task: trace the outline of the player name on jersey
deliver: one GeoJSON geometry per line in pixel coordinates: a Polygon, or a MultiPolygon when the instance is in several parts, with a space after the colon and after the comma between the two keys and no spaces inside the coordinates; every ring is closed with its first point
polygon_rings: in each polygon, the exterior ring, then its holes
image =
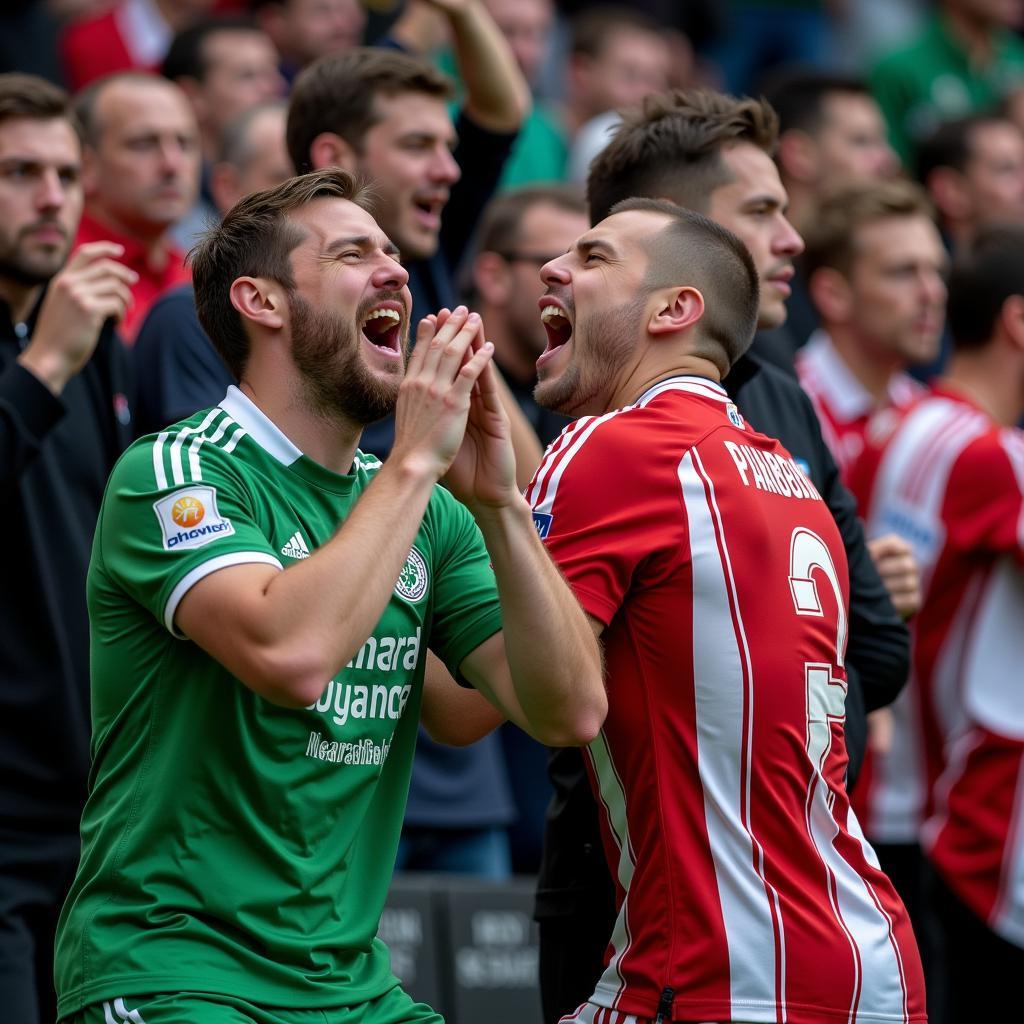
{"type": "Polygon", "coordinates": [[[801,499],[822,500],[813,484],[792,459],[750,446],[725,440],[725,445],[735,464],[744,485],[783,496],[801,499]]]}

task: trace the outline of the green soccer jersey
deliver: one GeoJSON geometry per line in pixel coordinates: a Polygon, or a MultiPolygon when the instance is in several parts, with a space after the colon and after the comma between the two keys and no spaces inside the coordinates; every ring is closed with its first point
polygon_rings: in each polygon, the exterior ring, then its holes
{"type": "Polygon", "coordinates": [[[261,698],[174,629],[174,610],[192,585],[221,568],[250,562],[285,567],[307,556],[332,536],[381,464],[359,452],[348,475],[336,475],[308,459],[237,389],[231,388],[222,404],[132,445],[111,475],[98,523],[88,581],[92,663],[93,769],[82,824],[82,861],[59,923],[55,970],[61,1017],[97,1001],[134,994],[181,991],[222,993],[262,1004],[297,1008],[351,1005],[375,998],[395,985],[386,948],[375,938],[400,832],[417,729],[427,645],[456,673],[466,655],[501,628],[499,604],[486,550],[469,512],[441,488],[436,488],[386,610],[370,638],[309,709],[285,709],[261,698]]]}

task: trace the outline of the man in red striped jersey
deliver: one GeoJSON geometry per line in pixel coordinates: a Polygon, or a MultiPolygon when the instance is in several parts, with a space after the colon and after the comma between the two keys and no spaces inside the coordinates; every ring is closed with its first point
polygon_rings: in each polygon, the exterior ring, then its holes
{"type": "Polygon", "coordinates": [[[853,471],[853,484],[865,496],[869,532],[897,530],[913,545],[923,573],[924,601],[913,626],[914,657],[907,738],[876,770],[917,796],[912,821],[917,824],[930,813],[922,828],[923,846],[938,874],[935,901],[944,932],[952,1023],[998,1019],[1017,997],[1024,964],[1024,694],[1020,686],[1024,647],[1024,435],[1012,427],[1024,414],[1024,230],[1005,228],[987,232],[956,263],[949,284],[949,319],[955,350],[947,375],[926,396],[888,427],[887,440],[866,452],[853,471]]]}
{"type": "Polygon", "coordinates": [[[804,266],[808,287],[822,325],[795,356],[799,381],[814,403],[826,439],[845,478],[863,446],[865,428],[873,412],[885,408],[905,408],[923,389],[905,372],[908,364],[929,362],[937,356],[945,306],[946,254],[925,192],[906,180],[850,183],[823,199],[805,236],[804,266]]]}
{"type": "Polygon", "coordinates": [[[758,315],[757,271],[744,245],[720,225],[660,200],[628,199],[541,272],[548,291],[539,301],[550,344],[538,361],[538,402],[578,418],[549,449],[527,493],[539,531],[604,642],[610,715],[587,753],[591,779],[601,804],[605,848],[616,879],[618,916],[604,973],[590,1000],[566,1020],[604,1024],[697,1021],[815,1024],[826,1019],[868,1022],[925,1020],[922,968],[905,910],[852,817],[843,781],[847,758],[843,733],[848,577],[844,545],[826,504],[783,447],[747,426],[719,382],[750,342],[758,315]]]}

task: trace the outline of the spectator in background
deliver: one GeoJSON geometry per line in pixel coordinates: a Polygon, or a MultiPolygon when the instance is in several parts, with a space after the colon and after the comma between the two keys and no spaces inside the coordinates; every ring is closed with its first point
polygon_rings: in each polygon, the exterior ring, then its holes
{"type": "MultiPolygon", "coordinates": [[[[529,106],[529,89],[507,44],[479,0],[470,0],[463,6],[445,4],[465,95],[463,108],[454,126],[446,104],[452,93],[452,83],[425,60],[392,50],[366,48],[316,61],[296,80],[290,100],[287,134],[289,153],[298,172],[339,165],[372,179],[378,200],[377,221],[402,254],[413,302],[412,323],[434,311],[455,306],[454,273],[468,247],[482,209],[492,195],[518,129],[529,106]]],[[[398,869],[455,870],[503,878],[511,869],[506,829],[515,814],[497,736],[461,749],[435,745],[420,731],[398,869]]],[[[520,484],[524,487],[541,454],[536,439],[506,387],[502,403],[512,419],[520,484]]],[[[362,443],[365,450],[383,458],[391,448],[395,425],[391,417],[364,430],[362,443]]]]}
{"type": "Polygon", "coordinates": [[[208,13],[217,0],[122,0],[115,5],[95,15],[74,21],[65,28],[60,41],[60,55],[68,85],[74,93],[92,82],[109,74],[132,69],[146,71],[157,70],[175,34],[208,13]]]}
{"type": "Polygon", "coordinates": [[[884,118],[865,81],[854,76],[816,71],[794,71],[781,74],[765,85],[765,95],[779,116],[779,140],[776,158],[781,179],[790,199],[788,217],[799,231],[804,232],[811,226],[817,204],[827,190],[845,181],[877,181],[893,177],[899,169],[899,162],[887,139],[884,118]]]}
{"type": "MultiPolygon", "coordinates": [[[[170,290],[153,304],[139,331],[133,351],[139,390],[136,420],[136,436],[148,434],[204,408],[216,405],[235,381],[210,342],[199,321],[195,307],[193,287],[190,282],[170,290]]],[[[282,99],[256,106],[238,115],[224,130],[219,158],[210,171],[210,186],[215,205],[221,216],[246,194],[272,187],[294,174],[285,144],[287,104],[282,99]]]]}
{"type": "Polygon", "coordinates": [[[883,408],[905,409],[921,392],[921,387],[905,371],[908,365],[932,361],[937,353],[944,320],[946,255],[925,192],[907,181],[854,183],[838,189],[819,204],[808,231],[803,262],[811,296],[823,324],[796,356],[798,379],[815,404],[824,436],[845,479],[862,450],[869,419],[883,408]]]}
{"type": "MultiPolygon", "coordinates": [[[[557,113],[535,97],[503,172],[500,187],[509,188],[535,182],[560,180],[564,177],[568,156],[568,146],[565,130],[557,113]]],[[[554,12],[552,0],[484,0],[486,8],[505,37],[523,75],[532,87],[536,86],[554,26],[554,12]]]]}
{"type": "MultiPolygon", "coordinates": [[[[821,71],[798,70],[780,73],[766,84],[765,95],[779,116],[780,130],[776,159],[780,176],[790,200],[788,216],[799,232],[805,232],[813,221],[814,209],[827,190],[844,181],[875,181],[892,177],[898,169],[898,161],[886,138],[885,121],[865,82],[857,77],[821,71]]],[[[783,367],[791,368],[794,355],[818,325],[818,316],[811,301],[801,267],[797,264],[787,305],[788,315],[785,326],[759,338],[759,351],[783,367]]]]}
{"type": "Polygon", "coordinates": [[[366,14],[359,0],[253,0],[252,6],[263,30],[269,35],[281,57],[280,71],[290,83],[303,68],[321,57],[345,53],[362,44],[366,20],[366,14]]]}
{"type": "Polygon", "coordinates": [[[871,72],[871,87],[887,120],[890,141],[904,164],[913,167],[916,145],[942,122],[992,108],[1011,92],[1024,74],[1024,43],[1011,30],[1021,27],[1023,12],[1021,0],[939,0],[936,10],[916,37],[882,57],[871,72]]]}
{"type": "MultiPolygon", "coordinates": [[[[571,46],[566,75],[566,102],[564,116],[567,131],[572,140],[567,175],[570,180],[584,183],[591,159],[603,148],[619,118],[617,111],[638,104],[646,96],[662,92],[668,88],[672,75],[671,61],[673,54],[663,28],[649,17],[625,7],[597,6],[578,14],[571,23],[571,46]]],[[[688,77],[677,69],[678,77],[688,77]]]]}
{"type": "Polygon", "coordinates": [[[487,329],[488,338],[495,347],[494,360],[544,446],[552,442],[569,420],[538,405],[532,396],[536,381],[536,360],[547,346],[547,336],[535,310],[539,267],[566,251],[587,226],[586,203],[580,191],[572,186],[532,186],[503,194],[489,204],[481,220],[476,253],[472,265],[472,292],[487,329]]]}
{"type": "Polygon", "coordinates": [[[4,1017],[19,1024],[53,1024],[56,1014],[52,964],[54,928],[79,857],[79,821],[86,794],[90,740],[88,624],[84,585],[95,523],[108,473],[130,438],[130,386],[127,358],[113,331],[128,304],[134,273],[117,262],[122,248],[111,242],[91,243],[67,260],[83,204],[80,139],[65,93],[33,75],[0,75],[0,494],[0,520],[13,542],[5,554],[4,585],[0,594],[0,912],[0,1003],[4,1017]]]}
{"type": "MultiPolygon", "coordinates": [[[[541,266],[565,252],[588,227],[585,201],[579,188],[566,185],[540,185],[508,191],[491,201],[482,217],[477,246],[471,269],[473,306],[480,313],[494,348],[494,361],[543,446],[551,444],[570,420],[539,405],[532,396],[537,382],[536,360],[547,346],[547,335],[537,315],[538,275],[541,266]]],[[[518,873],[535,874],[540,865],[544,816],[552,791],[547,775],[547,750],[520,730],[505,725],[500,732],[517,817],[509,830],[513,869],[518,873]]]]}
{"type": "Polygon", "coordinates": [[[140,72],[121,72],[94,83],[76,97],[75,108],[83,127],[85,140],[83,178],[87,203],[75,245],[100,239],[116,240],[124,249],[123,261],[139,275],[132,289],[132,304],[121,325],[124,339],[130,345],[153,301],[164,291],[190,278],[183,252],[171,241],[170,230],[194,203],[198,189],[200,150],[195,118],[186,97],[177,86],[158,76],[140,72]]]}
{"type": "Polygon", "coordinates": [[[1024,417],[1024,229],[1013,227],[988,230],[957,256],[949,282],[949,321],[955,348],[947,374],[936,382],[931,393],[886,428],[878,449],[858,465],[869,529],[900,529],[914,547],[925,572],[926,587],[921,610],[914,622],[913,728],[902,737],[903,751],[894,743],[892,769],[911,762],[914,813],[931,811],[920,832],[923,848],[934,869],[931,902],[940,924],[945,955],[937,973],[946,985],[945,1024],[1003,1019],[1017,999],[1024,960],[1024,890],[1020,887],[1024,824],[1020,809],[1024,755],[1024,696],[1020,684],[1024,606],[1024,435],[1012,426],[1024,417]]]}
{"type": "Polygon", "coordinates": [[[917,160],[918,178],[927,189],[938,213],[939,223],[948,244],[953,252],[969,247],[975,236],[987,226],[1002,224],[1024,224],[1024,132],[1008,118],[992,113],[974,115],[944,123],[921,143],[917,160]]]}
{"type": "Polygon", "coordinates": [[[181,88],[191,103],[199,130],[203,161],[200,182],[200,195],[191,209],[172,231],[177,242],[187,251],[206,226],[218,219],[218,210],[210,189],[210,169],[218,156],[225,127],[245,111],[282,94],[285,83],[278,69],[279,56],[271,40],[251,19],[239,17],[202,20],[175,36],[162,65],[162,74],[181,88]]]}

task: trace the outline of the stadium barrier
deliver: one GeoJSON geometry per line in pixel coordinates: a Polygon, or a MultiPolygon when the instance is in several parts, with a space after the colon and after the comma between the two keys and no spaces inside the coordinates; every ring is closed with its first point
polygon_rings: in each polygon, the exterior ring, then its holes
{"type": "Polygon", "coordinates": [[[542,1024],[538,981],[538,933],[532,915],[535,880],[521,877],[496,884],[468,876],[409,874],[395,875],[378,934],[391,950],[393,970],[412,997],[430,1004],[451,1024],[542,1024]]]}

